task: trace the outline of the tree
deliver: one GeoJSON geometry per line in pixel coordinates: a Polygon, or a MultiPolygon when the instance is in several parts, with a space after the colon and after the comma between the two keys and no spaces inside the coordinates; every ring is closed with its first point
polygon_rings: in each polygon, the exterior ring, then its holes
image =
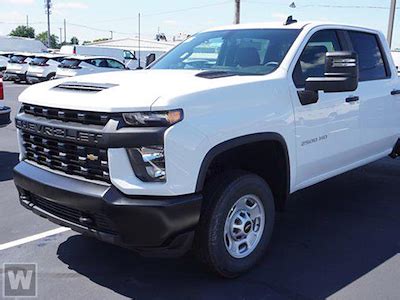
{"type": "Polygon", "coordinates": [[[74,45],[78,45],[79,43],[79,42],[78,38],[74,36],[74,37],[71,38],[71,44],[74,45]]]}
{"type": "Polygon", "coordinates": [[[35,38],[35,31],[33,27],[23,26],[22,25],[15,28],[15,29],[11,31],[10,36],[22,37],[31,38],[35,38]]]}
{"type": "MultiPolygon", "coordinates": [[[[58,36],[57,36],[53,34],[50,37],[50,43],[49,48],[59,48],[58,40],[58,36]]],[[[48,40],[47,36],[47,32],[42,32],[36,36],[36,39],[41,41],[45,44],[47,45],[48,40]]]]}
{"type": "Polygon", "coordinates": [[[108,38],[96,38],[98,39],[94,39],[92,42],[94,43],[99,42],[111,40],[108,38]]]}

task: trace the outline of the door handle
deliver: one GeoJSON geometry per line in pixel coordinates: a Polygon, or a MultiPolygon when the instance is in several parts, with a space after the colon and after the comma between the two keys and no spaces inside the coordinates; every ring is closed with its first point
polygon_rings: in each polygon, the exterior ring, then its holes
{"type": "Polygon", "coordinates": [[[391,95],[395,96],[396,95],[400,95],[400,90],[396,90],[396,89],[392,91],[391,94],[391,95]]]}
{"type": "Polygon", "coordinates": [[[353,96],[355,97],[349,97],[345,99],[347,103],[359,101],[359,97],[357,96],[353,96]]]}

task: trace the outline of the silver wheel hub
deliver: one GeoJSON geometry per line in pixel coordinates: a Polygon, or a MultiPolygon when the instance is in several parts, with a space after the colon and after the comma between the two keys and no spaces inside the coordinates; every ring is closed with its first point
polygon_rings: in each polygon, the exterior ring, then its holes
{"type": "Polygon", "coordinates": [[[257,246],[263,234],[265,222],[265,213],[263,205],[260,199],[254,195],[245,195],[238,200],[232,207],[227,216],[224,229],[224,240],[226,249],[231,256],[235,258],[243,258],[251,254],[257,246]]]}

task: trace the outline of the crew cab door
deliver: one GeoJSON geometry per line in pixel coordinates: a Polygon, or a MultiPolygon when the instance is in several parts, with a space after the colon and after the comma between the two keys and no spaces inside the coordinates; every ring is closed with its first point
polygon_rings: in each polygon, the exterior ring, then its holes
{"type": "Polygon", "coordinates": [[[399,80],[395,71],[391,69],[387,55],[389,49],[385,49],[381,39],[378,35],[369,32],[348,30],[347,32],[352,49],[358,54],[359,64],[359,83],[358,88],[354,93],[359,97],[360,115],[360,128],[362,151],[360,159],[367,159],[376,156],[383,156],[391,152],[399,136],[400,95],[392,92],[400,90],[399,80]]]}
{"type": "Polygon", "coordinates": [[[332,29],[325,29],[313,33],[296,58],[289,70],[292,77],[290,84],[295,116],[297,160],[296,182],[297,190],[330,177],[339,173],[357,159],[357,155],[360,144],[359,121],[359,111],[360,105],[358,101],[354,101],[353,92],[340,92],[330,93],[318,92],[319,99],[316,103],[308,104],[301,101],[297,91],[304,90],[305,80],[310,77],[323,77],[325,68],[325,52],[343,51],[345,47],[342,39],[343,33],[332,29]]]}

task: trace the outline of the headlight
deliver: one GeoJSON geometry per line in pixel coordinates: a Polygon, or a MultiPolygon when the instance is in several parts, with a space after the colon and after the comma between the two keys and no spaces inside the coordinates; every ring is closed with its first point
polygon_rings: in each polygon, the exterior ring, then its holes
{"type": "Polygon", "coordinates": [[[166,182],[166,177],[165,164],[164,151],[163,147],[159,146],[154,146],[150,147],[134,148],[126,149],[133,169],[136,176],[141,180],[145,182],[166,182]]]}
{"type": "Polygon", "coordinates": [[[131,126],[140,127],[168,127],[179,122],[183,119],[183,111],[180,109],[176,110],[155,112],[141,112],[127,113],[123,113],[123,118],[126,123],[131,126]]]}

